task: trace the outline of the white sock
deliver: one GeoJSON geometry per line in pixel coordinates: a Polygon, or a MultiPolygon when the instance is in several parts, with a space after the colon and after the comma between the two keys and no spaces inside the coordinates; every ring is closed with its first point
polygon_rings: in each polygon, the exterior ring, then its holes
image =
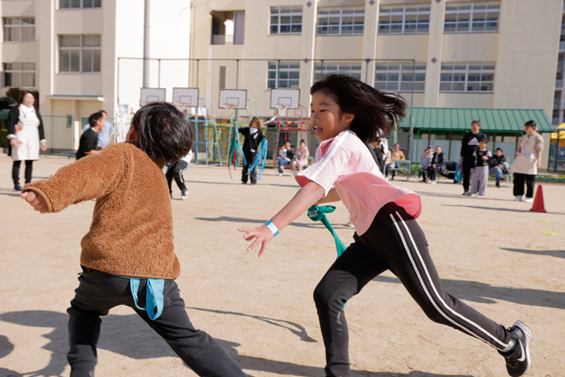
{"type": "Polygon", "coordinates": [[[507,347],[500,351],[505,353],[511,351],[516,345],[516,340],[512,338],[511,338],[509,342],[507,347]]]}

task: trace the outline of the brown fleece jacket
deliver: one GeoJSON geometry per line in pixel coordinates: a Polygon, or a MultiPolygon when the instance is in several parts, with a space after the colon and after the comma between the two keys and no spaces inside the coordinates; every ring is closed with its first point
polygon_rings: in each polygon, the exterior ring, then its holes
{"type": "Polygon", "coordinates": [[[62,168],[51,178],[26,185],[22,191],[32,191],[40,195],[45,199],[49,212],[58,212],[70,205],[97,198],[90,229],[81,242],[82,251],[80,261],[83,266],[113,274],[133,277],[175,279],[180,275],[180,264],[174,252],[173,239],[172,212],[166,179],[160,167],[149,158],[147,154],[133,144],[127,143],[109,144],[101,153],[87,156],[68,166],[62,168]]]}

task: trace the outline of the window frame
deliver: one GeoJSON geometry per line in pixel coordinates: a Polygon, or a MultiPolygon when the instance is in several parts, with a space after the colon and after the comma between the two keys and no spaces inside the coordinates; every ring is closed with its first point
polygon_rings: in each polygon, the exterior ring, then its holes
{"type": "Polygon", "coordinates": [[[337,61],[331,61],[327,62],[324,62],[324,68],[322,72],[322,62],[315,62],[314,73],[314,82],[321,80],[323,76],[328,73],[339,73],[348,75],[357,78],[361,81],[362,69],[362,61],[355,62],[337,61]],[[360,69],[351,69],[353,65],[358,65],[360,69]],[[330,66],[336,66],[336,69],[325,69],[330,66]],[[351,67],[340,67],[343,65],[348,65],[351,67]],[[358,73],[358,76],[353,74],[358,73]]]}
{"type": "Polygon", "coordinates": [[[269,16],[269,35],[302,35],[303,17],[303,6],[271,6],[269,16]],[[282,24],[285,25],[290,25],[290,32],[281,32],[281,18],[287,16],[291,18],[290,24],[282,24]],[[292,23],[292,18],[300,16],[300,24],[292,23]],[[300,31],[296,32],[292,31],[294,25],[300,25],[300,31]],[[289,8],[292,10],[288,13],[283,13],[281,10],[284,8],[289,8]],[[272,23],[273,17],[277,17],[277,24],[272,23]],[[273,26],[276,25],[278,31],[273,32],[273,26]],[[299,13],[293,8],[301,8],[299,13]],[[273,9],[278,9],[278,13],[273,13],[273,9]]]}
{"type": "Polygon", "coordinates": [[[364,31],[365,11],[364,7],[354,6],[347,7],[326,7],[318,8],[318,12],[316,22],[316,36],[355,36],[364,35],[364,31]],[[352,33],[343,33],[343,17],[350,17],[354,19],[352,25],[352,33]],[[329,29],[335,28],[328,21],[332,18],[339,18],[338,30],[338,34],[331,34],[329,29]],[[361,31],[356,33],[354,29],[360,25],[355,24],[355,18],[362,18],[361,31]],[[335,10],[339,8],[339,14],[335,13],[320,14],[320,12],[335,10]],[[319,19],[327,19],[328,23],[322,26],[319,19]],[[328,32],[324,34],[320,33],[320,29],[326,27],[328,32]],[[354,12],[350,14],[344,14],[343,10],[351,10],[354,12]]]}
{"type": "Polygon", "coordinates": [[[79,0],[78,0],[80,3],[80,7],[73,7],[69,5],[72,5],[73,0],[59,0],[58,3],[58,9],[61,10],[65,9],[66,10],[87,9],[101,9],[102,7],[102,0],[86,0],[87,1],[91,1],[93,6],[89,7],[85,7],[84,4],[85,0],[79,0]],[[69,3],[68,7],[63,6],[64,1],[69,3]],[[96,4],[97,2],[101,5],[95,7],[95,2],[96,4]]]}
{"type": "Polygon", "coordinates": [[[3,79],[2,88],[15,87],[27,89],[37,89],[36,74],[36,62],[4,62],[2,65],[4,75],[3,79]],[[17,85],[12,84],[7,86],[6,74],[19,73],[20,75],[20,83],[17,85]],[[24,73],[33,73],[33,78],[34,86],[27,86],[23,85],[24,83],[24,73]],[[8,64],[20,64],[20,69],[18,70],[12,69],[8,69],[8,64]],[[28,70],[24,69],[24,64],[33,64],[34,66],[33,70],[28,70]]]}
{"type": "Polygon", "coordinates": [[[267,61],[267,89],[296,89],[300,88],[300,61],[267,61]],[[295,80],[290,78],[290,73],[298,71],[298,76],[295,80]],[[279,83],[283,80],[289,84],[285,87],[281,87],[279,83]],[[287,78],[283,79],[280,78],[280,73],[288,73],[287,78]],[[297,81],[296,86],[291,86],[289,81],[297,81]],[[274,78],[269,78],[269,73],[271,73],[274,72],[275,76],[274,78]],[[290,67],[286,68],[280,67],[280,64],[286,64],[290,67]],[[298,68],[291,68],[290,65],[293,64],[298,64],[298,68]],[[270,86],[270,81],[275,83],[274,87],[270,86]],[[275,64],[274,68],[269,67],[271,64],[275,64]]]}
{"type": "Polygon", "coordinates": [[[480,93],[490,94],[494,93],[494,88],[496,63],[492,62],[481,62],[477,63],[471,62],[465,63],[442,63],[440,74],[440,84],[439,93],[467,93],[482,94],[480,93]],[[480,87],[481,83],[492,84],[492,90],[468,90],[469,83],[473,84],[477,83],[480,87]],[[464,83],[464,90],[453,90],[454,83],[464,83]],[[458,75],[465,74],[465,81],[454,81],[453,78],[456,74],[458,75]],[[478,81],[469,80],[469,74],[474,75],[479,75],[481,79],[478,81]],[[482,80],[482,75],[488,75],[492,74],[492,80],[482,80]],[[443,76],[446,76],[450,72],[452,80],[447,81],[443,81],[443,76]],[[448,84],[446,83],[451,83],[451,90],[442,89],[442,85],[448,84]],[[470,65],[481,65],[481,69],[469,69],[470,65]],[[456,69],[455,66],[465,64],[466,68],[464,69],[456,69]],[[451,65],[453,68],[449,71],[444,69],[444,65],[451,65]],[[493,65],[493,69],[484,69],[484,65],[493,65]]]}
{"type": "Polygon", "coordinates": [[[412,92],[412,89],[403,89],[403,84],[412,86],[412,84],[423,84],[421,89],[414,88],[413,93],[425,93],[426,69],[426,63],[416,63],[413,71],[413,67],[412,63],[380,63],[376,62],[375,73],[374,88],[385,91],[390,91],[400,93],[412,92]],[[414,76],[423,75],[423,80],[416,80],[416,77],[407,81],[403,80],[403,76],[407,74],[412,75],[414,72],[414,76]],[[391,75],[398,74],[398,80],[388,80],[389,74],[391,75]],[[397,83],[397,89],[388,88],[388,83],[397,83]],[[387,75],[387,80],[378,80],[378,75],[387,75]],[[385,88],[379,87],[378,83],[386,83],[385,88]],[[386,71],[378,68],[383,66],[387,66],[386,71]],[[392,66],[398,66],[398,69],[389,68],[392,66]]]}
{"type": "Polygon", "coordinates": [[[2,17],[3,25],[3,43],[29,43],[36,42],[36,30],[35,17],[2,17]],[[7,33],[7,28],[12,29],[19,29],[19,40],[7,40],[6,38],[8,34],[13,35],[13,33],[7,33]],[[33,38],[30,40],[23,40],[24,34],[24,28],[33,29],[31,34],[33,38]],[[19,24],[7,24],[6,21],[8,19],[15,20],[19,20],[19,24]],[[33,24],[29,24],[25,25],[23,23],[23,19],[28,19],[33,20],[33,24]]]}
{"type": "Polygon", "coordinates": [[[449,3],[446,5],[444,25],[444,33],[447,34],[483,33],[498,33],[499,29],[501,2],[499,1],[490,1],[488,2],[478,2],[456,3],[449,3]],[[474,14],[484,13],[486,16],[489,13],[497,13],[496,26],[496,30],[486,30],[488,24],[494,22],[487,19],[483,21],[474,21],[474,14]],[[467,22],[469,24],[467,29],[459,31],[458,29],[459,21],[459,14],[469,15],[469,18],[467,22]],[[476,23],[484,23],[485,30],[473,30],[473,28],[476,23]],[[456,15],[457,17],[456,21],[447,20],[448,15],[456,15]],[[454,24],[455,30],[446,30],[447,24],[454,24]],[[476,10],[474,5],[486,6],[485,9],[476,10]],[[460,9],[461,6],[465,7],[469,6],[469,9],[460,9]],[[450,7],[457,7],[457,9],[447,9],[450,7]],[[496,6],[496,8],[489,8],[489,6],[496,6]]]}
{"type": "MultiPolygon", "coordinates": [[[[429,34],[431,13],[431,6],[427,4],[416,4],[412,5],[408,4],[409,5],[381,5],[379,9],[379,16],[377,32],[378,35],[391,35],[414,34],[429,34]],[[427,28],[425,31],[406,31],[406,16],[423,16],[425,15],[429,16],[427,22],[422,22],[422,24],[427,24],[427,28]],[[392,16],[402,16],[401,28],[401,32],[393,32],[392,16]],[[389,22],[388,32],[382,32],[381,19],[385,15],[390,15],[389,22]],[[407,7],[412,8],[417,7],[417,11],[406,11],[407,7]],[[395,8],[399,8],[402,7],[402,11],[394,11],[395,8]],[[388,12],[383,12],[383,8],[391,10],[388,12]],[[427,10],[420,10],[421,6],[423,8],[427,8],[427,10]]],[[[415,24],[417,30],[419,25],[417,20],[415,24]]]]}
{"type": "MultiPolygon", "coordinates": [[[[67,34],[59,34],[58,37],[58,48],[59,52],[58,57],[58,74],[101,74],[102,68],[102,59],[101,36],[100,34],[83,34],[79,35],[67,34]],[[79,50],[79,71],[62,71],[62,55],[63,51],[74,51],[79,50]],[[99,51],[100,59],[100,64],[99,62],[100,70],[98,71],[84,71],[84,50],[95,51],[99,51]],[[62,37],[71,37],[76,36],[80,37],[80,46],[62,46],[62,37]],[[100,37],[100,46],[84,46],[84,37],[100,37]]],[[[91,58],[92,69],[94,69],[94,53],[91,58]]],[[[71,66],[71,64],[69,60],[69,70],[71,66]]]]}

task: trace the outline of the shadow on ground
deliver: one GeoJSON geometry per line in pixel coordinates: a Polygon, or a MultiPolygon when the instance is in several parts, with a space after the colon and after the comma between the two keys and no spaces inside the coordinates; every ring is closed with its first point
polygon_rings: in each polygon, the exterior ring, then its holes
{"type": "MultiPolygon", "coordinates": [[[[444,290],[450,294],[460,299],[481,303],[496,303],[496,300],[501,300],[523,305],[546,307],[561,309],[565,309],[565,292],[545,291],[543,290],[524,288],[500,287],[492,286],[488,284],[470,281],[445,279],[441,279],[444,290]]],[[[372,280],[376,282],[393,283],[401,283],[397,277],[379,276],[372,280]]]]}
{"type": "MultiPolygon", "coordinates": [[[[111,315],[104,317],[98,348],[110,351],[134,359],[151,359],[163,357],[176,357],[175,353],[135,314],[130,315],[111,315]],[[155,346],[161,341],[162,347],[155,346]]],[[[26,326],[52,328],[51,332],[42,336],[51,341],[41,348],[52,352],[52,357],[48,365],[38,371],[24,372],[18,372],[0,367],[0,375],[8,377],[38,377],[42,376],[61,377],[67,364],[66,355],[68,348],[67,326],[68,316],[57,311],[29,311],[11,312],[0,315],[0,321],[26,326]]],[[[218,339],[219,343],[223,346],[242,368],[253,375],[253,372],[264,372],[277,374],[309,377],[324,376],[324,367],[310,366],[275,360],[238,354],[237,348],[240,344],[230,341],[218,339]]],[[[418,371],[412,371],[406,374],[399,373],[376,372],[353,370],[352,377],[473,377],[468,375],[443,375],[418,371]]],[[[250,316],[275,326],[282,326],[290,329],[288,325],[300,330],[295,333],[302,341],[313,341],[306,333],[301,326],[291,322],[257,316],[250,316]]],[[[8,338],[0,335],[0,358],[6,357],[15,348],[8,338]]],[[[193,310],[201,310],[230,315],[247,315],[242,313],[217,311],[197,308],[189,308],[193,310]]],[[[104,363],[103,359],[98,363],[104,363]]]]}
{"type": "Polygon", "coordinates": [[[565,250],[530,250],[524,249],[504,248],[500,248],[503,250],[527,254],[535,255],[537,256],[542,255],[555,257],[560,258],[565,258],[565,250]]]}

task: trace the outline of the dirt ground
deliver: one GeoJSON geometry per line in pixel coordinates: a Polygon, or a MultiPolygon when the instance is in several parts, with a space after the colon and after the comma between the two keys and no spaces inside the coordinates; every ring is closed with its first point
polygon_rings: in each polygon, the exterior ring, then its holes
{"type": "MultiPolygon", "coordinates": [[[[298,190],[290,173],[280,178],[271,169],[257,186],[240,185],[238,169],[231,181],[226,167],[190,166],[185,175],[191,193],[186,201],[179,200],[181,194],[175,186],[173,206],[176,252],[181,262],[182,276],[177,280],[193,325],[212,334],[251,376],[324,376],[324,349],[312,296],[313,289],[337,255],[330,234],[321,224],[310,221],[305,214],[281,232],[261,259],[246,250],[247,245],[236,227],[261,225],[278,211],[298,190]]],[[[510,326],[517,318],[526,322],[533,331],[531,376],[565,376],[565,282],[565,185],[543,185],[547,213],[528,212],[531,204],[512,201],[511,186],[499,188],[489,185],[485,199],[461,197],[461,187],[444,180],[432,186],[402,179],[393,181],[422,195],[423,209],[419,222],[427,236],[431,252],[446,290],[503,325],[510,326]],[[557,232],[549,236],[540,231],[557,232]]],[[[0,359],[0,376],[67,376],[67,308],[77,284],[81,238],[89,228],[94,201],[73,206],[58,214],[38,215],[12,189],[10,159],[0,153],[0,359]]],[[[350,329],[350,356],[354,376],[387,377],[482,377],[507,375],[503,359],[492,348],[458,331],[430,322],[396,278],[388,272],[369,283],[361,293],[348,302],[346,313],[350,329]]],[[[97,376],[191,376],[195,375],[149,327],[128,308],[119,306],[104,318],[99,342],[97,376]]],[[[44,179],[75,160],[56,157],[43,157],[35,164],[34,179],[44,179]]],[[[344,226],[349,217],[342,203],[329,218],[345,245],[351,242],[353,230],[344,226]]]]}

